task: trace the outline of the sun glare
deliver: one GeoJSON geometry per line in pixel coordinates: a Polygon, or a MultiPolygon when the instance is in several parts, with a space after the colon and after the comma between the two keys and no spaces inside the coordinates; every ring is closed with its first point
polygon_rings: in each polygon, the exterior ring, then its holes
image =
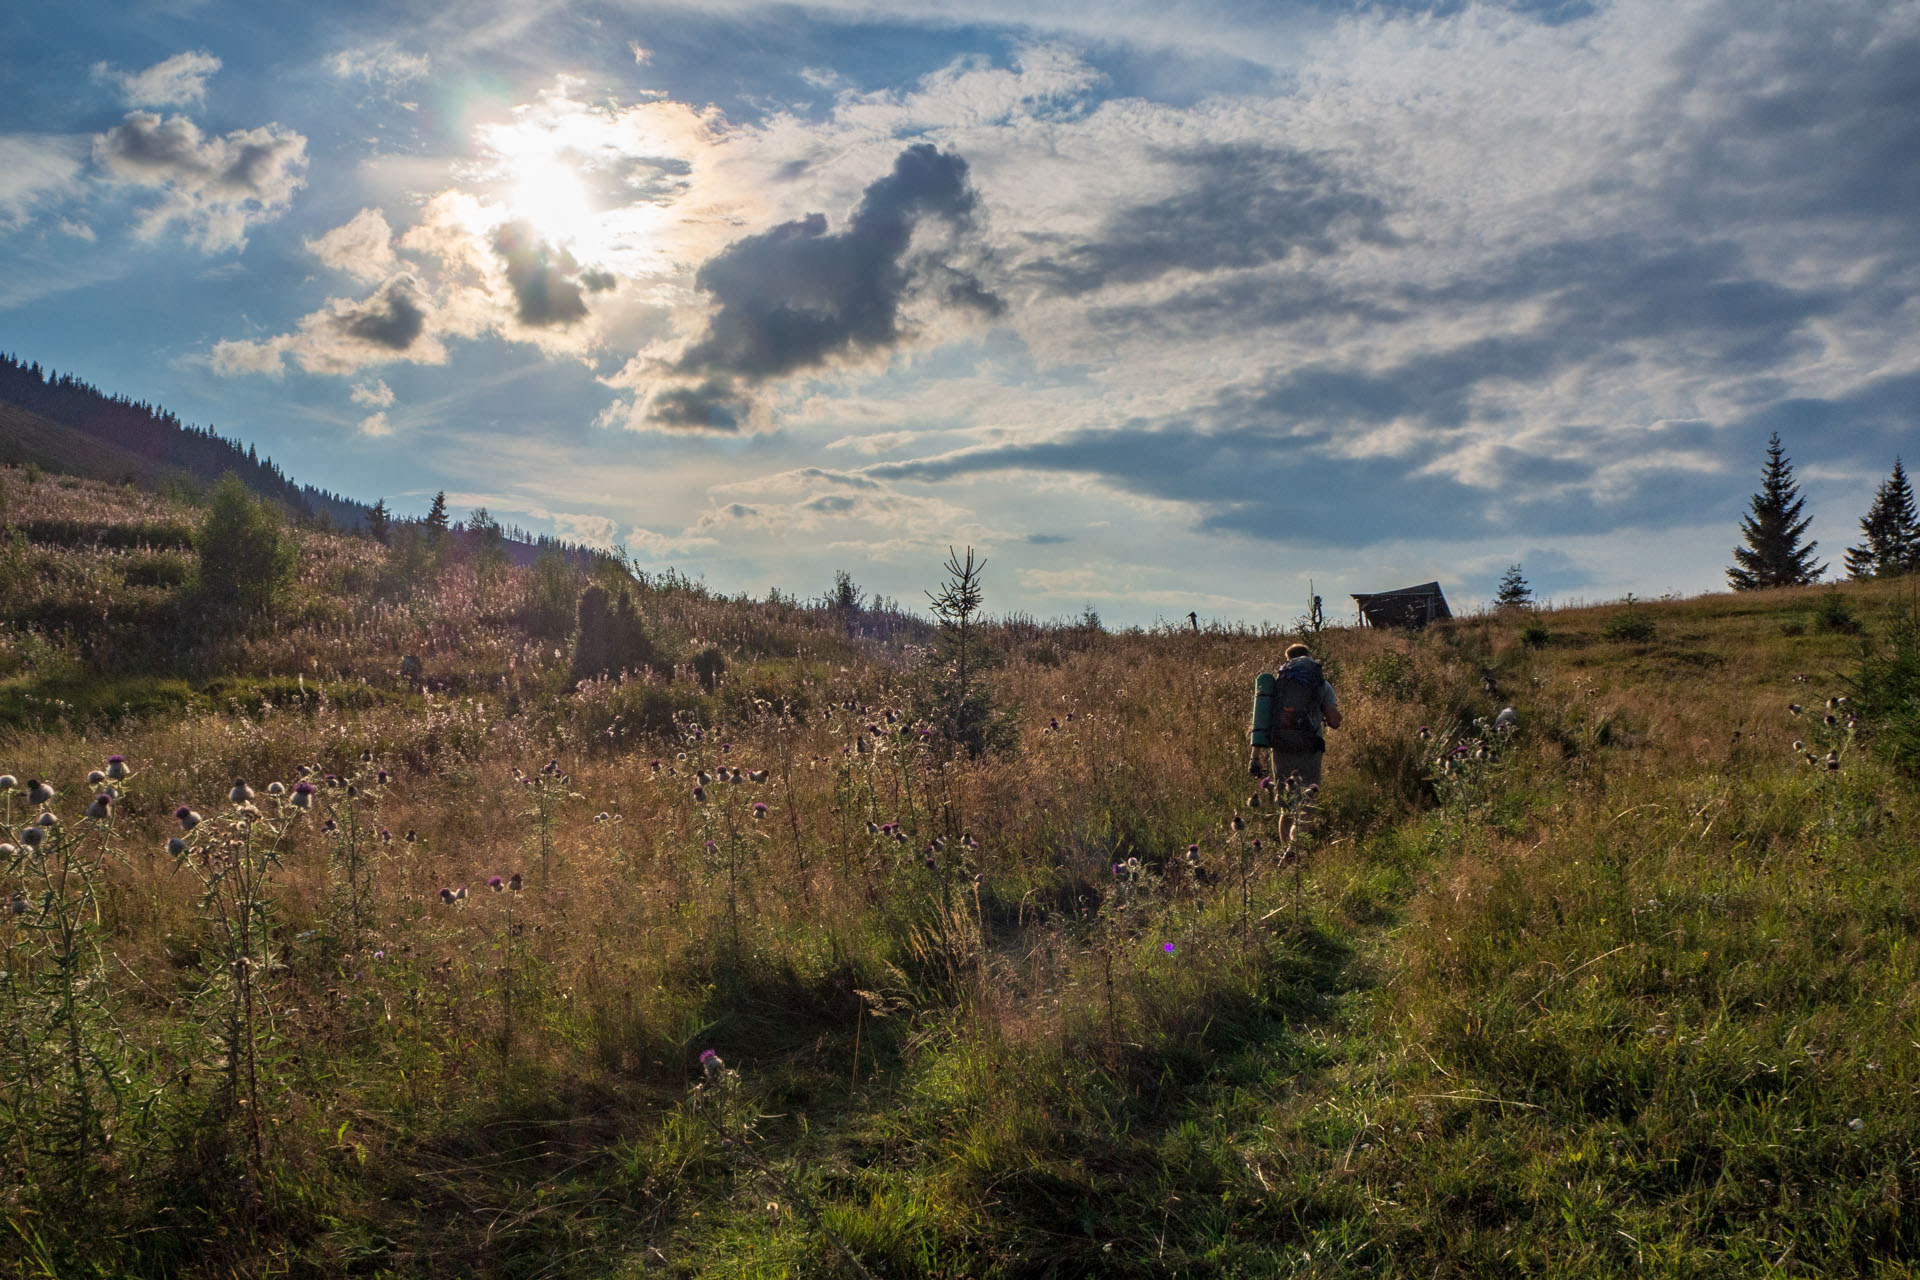
{"type": "Polygon", "coordinates": [[[524,156],[514,163],[513,184],[507,196],[508,210],[514,218],[527,220],[544,241],[574,247],[591,228],[593,213],[590,200],[577,172],[565,164],[546,157],[524,156]]]}

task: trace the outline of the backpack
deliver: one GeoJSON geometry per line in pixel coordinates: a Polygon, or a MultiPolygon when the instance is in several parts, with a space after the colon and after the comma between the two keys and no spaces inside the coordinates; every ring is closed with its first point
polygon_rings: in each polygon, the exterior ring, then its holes
{"type": "Polygon", "coordinates": [[[1283,753],[1316,752],[1325,750],[1325,742],[1320,731],[1322,688],[1326,684],[1321,664],[1310,656],[1287,661],[1274,676],[1263,673],[1257,680],[1252,739],[1254,746],[1268,746],[1283,753]]]}

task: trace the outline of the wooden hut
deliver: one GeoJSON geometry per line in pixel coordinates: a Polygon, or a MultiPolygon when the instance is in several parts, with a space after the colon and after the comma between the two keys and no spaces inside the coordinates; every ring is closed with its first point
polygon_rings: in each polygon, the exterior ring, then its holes
{"type": "Polygon", "coordinates": [[[1451,614],[1438,582],[1431,582],[1386,592],[1353,595],[1364,623],[1372,627],[1404,627],[1418,629],[1435,620],[1451,618],[1451,614]]]}

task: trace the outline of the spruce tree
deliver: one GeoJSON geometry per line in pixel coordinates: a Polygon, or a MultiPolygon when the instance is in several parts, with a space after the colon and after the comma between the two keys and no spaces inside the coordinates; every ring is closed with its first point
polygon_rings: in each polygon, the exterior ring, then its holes
{"type": "Polygon", "coordinates": [[[382,496],[369,511],[367,519],[367,531],[372,538],[383,545],[387,542],[391,527],[391,517],[382,496]]]}
{"type": "Polygon", "coordinates": [[[1916,517],[1914,495],[1900,460],[1897,456],[1892,473],[1878,488],[1872,507],[1860,523],[1866,541],[1846,550],[1847,575],[1855,580],[1906,573],[1920,569],[1920,518],[1916,517]]]}
{"type": "Polygon", "coordinates": [[[1817,580],[1828,566],[1814,563],[1813,554],[1818,542],[1801,543],[1812,518],[1801,518],[1804,501],[1798,493],[1791,466],[1777,432],[1770,437],[1762,489],[1751,497],[1750,514],[1743,518],[1741,528],[1746,545],[1734,549],[1735,564],[1727,570],[1728,581],[1736,592],[1806,584],[1817,580]]]}
{"type": "Polygon", "coordinates": [[[449,527],[449,516],[444,490],[436,493],[424,522],[431,539],[438,543],[447,532],[449,527]]]}
{"type": "Polygon", "coordinates": [[[1521,564],[1515,563],[1510,566],[1497,585],[1495,604],[1497,608],[1505,609],[1530,607],[1533,603],[1531,588],[1522,573],[1521,564]]]}

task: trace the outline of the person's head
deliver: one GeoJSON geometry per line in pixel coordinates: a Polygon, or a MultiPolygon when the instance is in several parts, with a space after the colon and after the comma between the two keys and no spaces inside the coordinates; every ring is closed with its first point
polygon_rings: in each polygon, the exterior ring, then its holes
{"type": "Polygon", "coordinates": [[[1303,643],[1294,643],[1285,650],[1285,658],[1289,661],[1310,656],[1310,649],[1303,643]]]}

